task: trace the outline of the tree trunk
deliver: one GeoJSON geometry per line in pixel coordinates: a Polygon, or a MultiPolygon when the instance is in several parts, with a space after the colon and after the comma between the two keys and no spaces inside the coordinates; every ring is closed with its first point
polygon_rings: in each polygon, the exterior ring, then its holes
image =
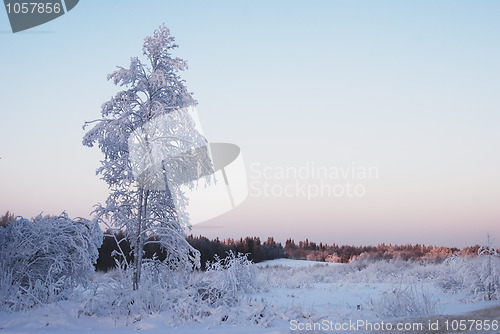
{"type": "Polygon", "coordinates": [[[140,187],[139,192],[138,217],[137,225],[136,238],[134,245],[134,262],[133,285],[133,290],[137,290],[139,287],[141,271],[143,250],[142,251],[143,246],[142,237],[142,217],[144,209],[144,202],[143,204],[144,196],[144,189],[140,187]]]}
{"type": "Polygon", "coordinates": [[[142,266],[142,262],[144,251],[144,242],[146,226],[147,218],[148,217],[147,212],[149,190],[145,190],[145,193],[143,199],[143,210],[141,223],[142,223],[141,229],[141,233],[139,239],[140,263],[138,267],[138,285],[140,281],[140,279],[142,266]]]}

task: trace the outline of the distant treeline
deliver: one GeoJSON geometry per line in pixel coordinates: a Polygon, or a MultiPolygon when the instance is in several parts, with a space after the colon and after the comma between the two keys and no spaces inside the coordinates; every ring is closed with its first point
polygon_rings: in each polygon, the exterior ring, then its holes
{"type": "MultiPolygon", "coordinates": [[[[221,241],[219,239],[209,240],[207,237],[190,235],[186,238],[189,244],[200,252],[201,256],[201,269],[205,269],[207,261],[214,261],[216,256],[222,258],[226,257],[228,252],[240,253],[247,254],[248,259],[256,263],[272,259],[288,257],[281,243],[276,243],[272,237],[268,238],[265,242],[261,242],[259,238],[255,237],[241,238],[236,240],[232,239],[228,239],[221,241]]],[[[114,237],[108,231],[99,250],[99,257],[96,265],[96,269],[102,271],[106,271],[116,266],[115,258],[120,251],[116,242],[121,240],[120,245],[122,251],[127,257],[127,262],[131,262],[133,258],[131,251],[130,243],[121,231],[116,233],[114,237]]],[[[146,243],[144,250],[144,258],[149,259],[155,257],[163,261],[167,255],[158,243],[146,243]]]]}
{"type": "Polygon", "coordinates": [[[462,249],[445,247],[428,246],[417,244],[413,245],[409,244],[404,245],[380,244],[376,246],[358,246],[344,245],[340,246],[335,244],[329,245],[321,243],[317,244],[308,240],[300,241],[297,245],[293,239],[287,239],[285,245],[285,251],[288,257],[295,259],[329,262],[348,263],[354,260],[392,260],[392,259],[420,261],[438,262],[442,261],[454,253],[463,256],[473,256],[478,254],[479,245],[462,249]]]}
{"type": "MultiPolygon", "coordinates": [[[[189,235],[187,242],[201,253],[201,266],[203,270],[207,261],[213,261],[216,256],[223,258],[230,251],[247,254],[249,259],[255,263],[280,258],[286,258],[326,262],[348,263],[357,260],[373,261],[394,259],[408,261],[414,261],[441,262],[448,257],[454,254],[462,256],[476,256],[480,246],[467,247],[463,249],[420,245],[391,245],[381,244],[374,246],[329,245],[321,243],[317,244],[306,239],[296,244],[293,239],[286,240],[285,246],[270,237],[263,243],[258,237],[248,237],[244,238],[219,240],[218,238],[211,240],[205,237],[189,235]]],[[[96,266],[97,270],[106,271],[115,266],[114,254],[117,250],[115,238],[109,235],[104,238],[103,244],[99,251],[99,258],[96,266]]],[[[156,257],[161,260],[165,259],[166,255],[159,244],[149,243],[145,246],[145,258],[151,258],[156,257]]],[[[125,239],[121,244],[123,252],[128,255],[128,261],[133,261],[130,252],[130,243],[125,239]]],[[[117,240],[124,238],[123,232],[118,232],[117,240]]]]}

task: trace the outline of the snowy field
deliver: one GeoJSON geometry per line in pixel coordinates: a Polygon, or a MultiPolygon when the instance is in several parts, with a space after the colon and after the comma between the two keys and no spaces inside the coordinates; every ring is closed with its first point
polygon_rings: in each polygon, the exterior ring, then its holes
{"type": "MultiPolygon", "coordinates": [[[[185,309],[167,308],[161,312],[145,312],[137,314],[115,314],[101,315],[97,312],[88,312],[89,291],[81,291],[79,301],[62,301],[24,311],[0,312],[0,333],[130,333],[138,331],[149,333],[257,333],[273,334],[298,332],[309,333],[382,333],[386,332],[417,333],[437,333],[428,327],[437,323],[441,329],[440,333],[454,333],[461,320],[477,320],[466,325],[475,326],[489,324],[490,330],[467,330],[462,333],[498,333],[494,326],[500,318],[500,300],[485,301],[468,291],[456,291],[461,282],[457,281],[461,268],[453,263],[420,265],[403,262],[387,262],[339,264],[329,264],[307,261],[280,259],[242,268],[252,275],[242,277],[243,281],[249,277],[255,282],[245,282],[249,287],[236,291],[234,304],[214,299],[211,309],[206,309],[203,317],[198,309],[188,309],[190,304],[181,298],[168,302],[180,304],[185,309]],[[403,326],[404,330],[397,330],[395,326],[403,326]]],[[[116,273],[108,274],[96,274],[93,280],[97,287],[110,281],[116,273]]],[[[222,276],[212,276],[217,285],[235,272],[228,271],[222,276]]],[[[202,282],[210,273],[199,273],[198,282],[202,282]]]]}
{"type": "Polygon", "coordinates": [[[282,258],[283,259],[278,259],[267,261],[261,262],[254,265],[257,267],[264,268],[286,267],[291,268],[299,268],[317,266],[337,266],[343,264],[338,263],[322,262],[303,260],[298,260],[282,258]]]}

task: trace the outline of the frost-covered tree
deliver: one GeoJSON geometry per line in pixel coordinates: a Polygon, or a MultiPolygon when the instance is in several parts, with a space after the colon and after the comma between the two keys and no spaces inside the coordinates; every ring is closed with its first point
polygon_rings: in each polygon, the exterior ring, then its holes
{"type": "Polygon", "coordinates": [[[159,242],[168,254],[166,261],[171,266],[192,264],[199,265],[199,253],[185,241],[184,229],[189,223],[185,210],[187,199],[180,190],[179,185],[188,183],[193,187],[193,181],[212,172],[212,164],[208,157],[206,140],[197,130],[190,114],[196,103],[178,73],[188,68],[184,60],[172,57],[171,52],[178,47],[168,29],[163,25],[150,37],[145,38],[143,46],[144,62],[137,57],[131,58],[129,69],[120,67],[108,76],[115,84],[126,87],[102,105],[101,118],[84,124],[97,123],[84,135],[83,144],[90,147],[96,144],[105,156],[97,172],[110,187],[110,195],[104,205],[97,205],[95,219],[111,227],[124,230],[131,242],[134,256],[133,289],[139,288],[144,245],[149,242],[159,242]]]}

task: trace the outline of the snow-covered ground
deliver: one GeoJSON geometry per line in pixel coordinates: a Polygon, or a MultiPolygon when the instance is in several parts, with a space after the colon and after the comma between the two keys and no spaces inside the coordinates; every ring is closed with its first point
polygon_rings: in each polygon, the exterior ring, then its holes
{"type": "Polygon", "coordinates": [[[283,258],[281,259],[277,259],[268,261],[264,261],[256,264],[256,266],[261,268],[270,267],[285,267],[296,268],[316,266],[338,265],[342,265],[341,263],[321,262],[316,261],[300,260],[296,260],[283,258]]]}
{"type": "MultiPolygon", "coordinates": [[[[171,314],[163,313],[135,315],[122,315],[118,317],[89,315],[82,311],[82,302],[63,301],[25,311],[11,312],[0,312],[0,333],[99,333],[114,334],[140,331],[153,334],[176,332],[189,334],[198,333],[238,333],[277,334],[298,332],[309,333],[368,333],[371,327],[376,332],[432,333],[429,329],[430,324],[439,321],[442,328],[446,319],[465,320],[468,313],[489,308],[497,308],[489,313],[482,313],[482,321],[498,321],[500,314],[500,301],[475,301],[465,292],[451,291],[447,286],[446,270],[440,265],[418,265],[394,262],[363,265],[355,264],[330,264],[281,259],[255,265],[257,279],[262,288],[257,291],[244,294],[237,306],[230,308],[219,307],[220,312],[213,316],[173,326],[171,314]],[[413,326],[414,330],[388,330],[388,325],[413,326]]],[[[498,333],[500,330],[481,330],[480,333],[498,333]]],[[[104,276],[96,276],[98,281],[104,276]]]]}

